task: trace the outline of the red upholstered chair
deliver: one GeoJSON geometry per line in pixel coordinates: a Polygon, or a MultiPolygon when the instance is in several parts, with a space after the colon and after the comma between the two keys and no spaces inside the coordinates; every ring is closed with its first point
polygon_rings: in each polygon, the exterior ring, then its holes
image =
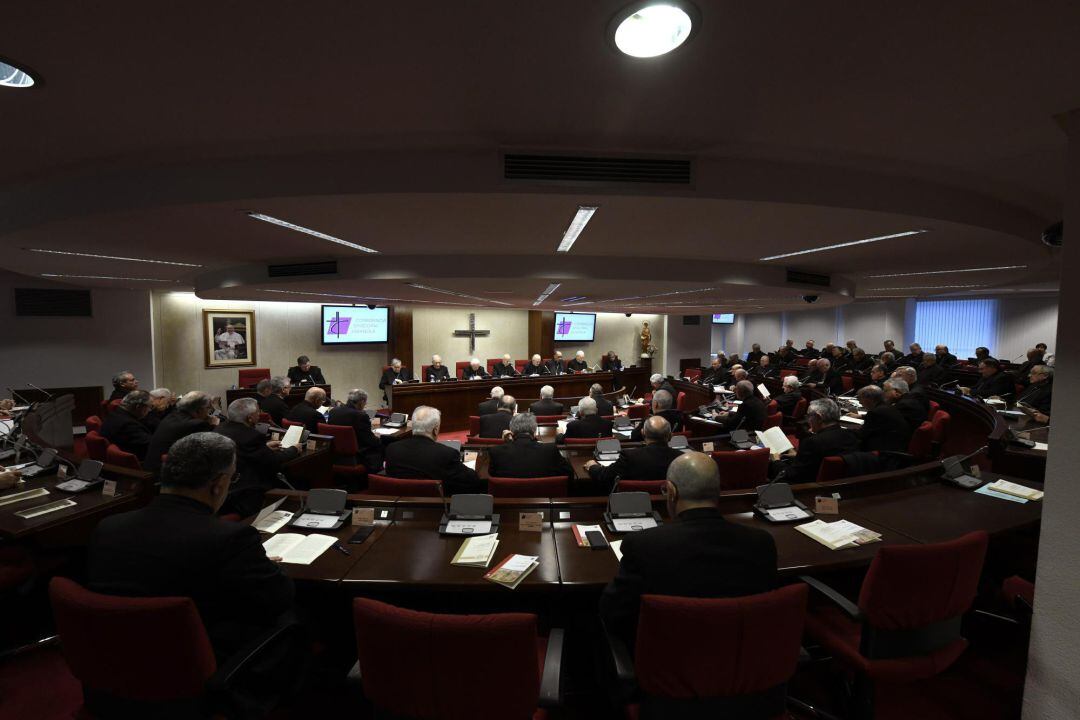
{"type": "Polygon", "coordinates": [[[1034,601],[1035,585],[1019,576],[1011,576],[1004,581],[1002,587],[1002,595],[1006,603],[1015,609],[1025,609],[1029,612],[1032,610],[1034,601]]]}
{"type": "Polygon", "coordinates": [[[685,377],[691,380],[696,380],[701,376],[702,370],[699,368],[689,368],[684,371],[684,377],[685,377]]]}
{"type": "Polygon", "coordinates": [[[949,428],[951,421],[951,415],[944,410],[938,410],[931,419],[932,437],[932,451],[934,455],[940,456],[942,448],[947,437],[949,428]]]}
{"type": "Polygon", "coordinates": [[[469,431],[469,436],[479,436],[480,432],[480,417],[473,415],[468,417],[469,431]]]}
{"type": "Polygon", "coordinates": [[[100,405],[100,417],[103,418],[107,416],[113,410],[121,404],[122,400],[118,398],[118,399],[102,401],[100,405]]]}
{"type": "Polygon", "coordinates": [[[84,422],[84,425],[87,431],[94,431],[100,433],[102,425],[102,419],[98,416],[94,415],[92,416],[88,416],[84,422]]]}
{"type": "Polygon", "coordinates": [[[608,636],[617,675],[627,696],[633,697],[636,703],[626,708],[628,717],[697,717],[738,718],[742,720],[777,720],[787,717],[786,683],[795,674],[806,615],[807,591],[803,586],[789,585],[774,591],[750,596],[714,599],[645,595],[641,599],[633,659],[620,639],[608,636]]]}
{"type": "Polygon", "coordinates": [[[552,629],[547,639],[538,636],[536,616],[531,614],[451,615],[412,611],[365,598],[353,599],[353,612],[359,660],[353,672],[359,671],[365,697],[376,707],[375,715],[427,720],[503,720],[547,717],[539,708],[559,705],[563,630],[552,629]],[[446,662],[448,649],[454,661],[446,662]]]}
{"type": "Polygon", "coordinates": [[[792,419],[795,421],[799,421],[805,418],[808,410],[809,401],[804,397],[799,399],[792,413],[792,419]]]}
{"type": "Polygon", "coordinates": [[[95,431],[88,431],[84,439],[87,450],[87,456],[91,459],[103,462],[107,462],[107,458],[109,442],[107,439],[95,431]]]}
{"type": "Polygon", "coordinates": [[[465,438],[465,445],[500,445],[504,443],[503,438],[490,438],[470,435],[465,438]]]}
{"type": "Polygon", "coordinates": [[[627,408],[627,417],[630,419],[643,419],[648,417],[650,413],[650,406],[647,404],[642,404],[638,405],[632,405],[627,408]]]}
{"type": "Polygon", "coordinates": [[[290,427],[296,426],[301,427],[307,427],[303,422],[299,422],[288,419],[283,419],[282,424],[286,429],[290,427]]]}
{"type": "Polygon", "coordinates": [[[615,487],[618,492],[630,492],[637,491],[646,492],[652,495],[657,495],[664,494],[666,480],[624,480],[620,479],[615,487]]]}
{"type": "Polygon", "coordinates": [[[106,448],[106,463],[112,465],[135,470],[142,470],[142,466],[139,459],[136,455],[124,451],[114,444],[109,443],[106,448]]]}
{"type": "Polygon", "coordinates": [[[678,391],[676,399],[676,409],[682,412],[688,411],[687,404],[687,394],[682,391],[678,391]]]}
{"type": "Polygon", "coordinates": [[[783,416],[781,412],[776,412],[767,416],[764,425],[765,430],[772,427],[780,427],[783,421],[783,416]]]}
{"type": "Polygon", "coordinates": [[[419,380],[426,383],[428,376],[428,372],[432,365],[428,364],[426,365],[421,365],[421,374],[419,380]]]}
{"type": "Polygon", "coordinates": [[[514,362],[515,367],[518,372],[521,373],[524,367],[530,363],[531,359],[526,359],[522,360],[517,358],[514,362]]]}
{"type": "Polygon", "coordinates": [[[933,427],[930,422],[923,422],[915,431],[909,443],[908,453],[912,455],[916,460],[920,461],[928,459],[932,456],[933,450],[933,427]]]}
{"type": "Polygon", "coordinates": [[[721,488],[725,490],[754,488],[769,481],[767,477],[770,455],[768,448],[756,448],[751,450],[741,451],[715,451],[710,454],[718,466],[721,488]]]}
{"type": "Polygon", "coordinates": [[[272,416],[268,413],[264,412],[260,412],[258,422],[262,423],[273,424],[273,420],[272,416]]]}
{"type": "Polygon", "coordinates": [[[494,375],[494,366],[502,361],[502,357],[492,359],[490,358],[486,360],[486,368],[488,373],[494,375]]]}
{"type": "Polygon", "coordinates": [[[932,422],[935,415],[940,409],[940,404],[935,401],[930,400],[927,420],[932,422]]]}
{"type": "Polygon", "coordinates": [[[536,416],[537,426],[557,426],[558,421],[566,419],[568,416],[564,414],[562,415],[540,415],[536,416]]]}
{"type": "Polygon", "coordinates": [[[265,379],[268,380],[271,378],[271,371],[267,368],[247,368],[238,370],[238,388],[251,388],[256,386],[258,382],[265,379]]]}
{"type": "Polygon", "coordinates": [[[368,487],[364,494],[373,495],[414,497],[441,497],[441,481],[430,479],[408,479],[394,478],[377,474],[368,474],[368,487]]]}
{"type": "Polygon", "coordinates": [[[854,380],[851,374],[845,374],[841,376],[843,391],[846,393],[851,391],[854,387],[854,380]]]}
{"type": "Polygon", "coordinates": [[[454,376],[460,379],[465,368],[469,367],[471,361],[457,361],[455,364],[455,374],[454,376]]]}
{"type": "Polygon", "coordinates": [[[962,617],[970,608],[975,597],[987,549],[988,533],[979,530],[948,542],[923,545],[896,545],[880,547],[863,581],[857,605],[812,577],[801,578],[830,602],[812,602],[806,622],[807,634],[821,645],[847,671],[856,675],[855,692],[856,716],[869,717],[873,710],[873,685],[879,683],[908,683],[941,674],[957,660],[969,643],[960,635],[962,617]]]}
{"type": "Polygon", "coordinates": [[[568,479],[565,475],[560,477],[522,478],[504,478],[490,477],[488,485],[489,493],[495,497],[525,498],[548,497],[568,497],[568,479]]]}
{"type": "Polygon", "coordinates": [[[808,367],[811,358],[801,357],[802,356],[794,358],[794,364],[799,367],[803,368],[808,367]]]}
{"type": "Polygon", "coordinates": [[[331,450],[334,456],[332,468],[334,479],[347,485],[355,486],[363,483],[367,476],[368,470],[358,459],[359,449],[355,431],[351,426],[344,426],[320,423],[317,425],[318,434],[332,436],[331,450]]]}
{"type": "Polygon", "coordinates": [[[770,415],[779,411],[779,407],[778,402],[774,399],[770,399],[766,406],[767,415],[770,415]]]}
{"type": "Polygon", "coordinates": [[[816,479],[817,483],[827,482],[844,478],[847,471],[846,464],[843,458],[839,456],[827,456],[822,459],[816,479]]]}
{"type": "Polygon", "coordinates": [[[789,376],[798,376],[798,371],[794,369],[788,369],[781,369],[779,376],[781,380],[789,376]]]}

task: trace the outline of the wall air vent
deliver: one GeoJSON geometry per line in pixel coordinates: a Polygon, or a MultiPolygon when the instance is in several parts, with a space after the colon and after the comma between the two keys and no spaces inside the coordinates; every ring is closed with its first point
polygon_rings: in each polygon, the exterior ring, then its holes
{"type": "Polygon", "coordinates": [[[692,181],[692,162],[687,159],[641,158],[623,157],[561,156],[526,154],[504,154],[504,179],[540,182],[568,183],[689,185],[692,181]]]}
{"type": "Polygon", "coordinates": [[[15,288],[15,316],[60,317],[92,317],[91,290],[69,289],[15,288]]]}
{"type": "Polygon", "coordinates": [[[336,261],[290,264],[268,265],[268,276],[272,278],[307,276],[330,275],[337,274],[338,270],[336,261]]]}
{"type": "Polygon", "coordinates": [[[787,282],[824,287],[829,287],[831,284],[831,276],[797,271],[788,269],[786,272],[787,276],[787,282]]]}

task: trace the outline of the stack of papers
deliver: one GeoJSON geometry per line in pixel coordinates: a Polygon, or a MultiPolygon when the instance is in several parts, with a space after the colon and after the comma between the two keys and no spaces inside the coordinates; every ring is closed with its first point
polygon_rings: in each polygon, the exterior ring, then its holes
{"type": "Polygon", "coordinates": [[[651,517],[629,518],[613,518],[612,522],[617,532],[633,532],[658,527],[655,518],[651,517]]]}
{"type": "Polygon", "coordinates": [[[294,564],[309,565],[329,548],[338,542],[337,537],[321,534],[304,535],[287,533],[273,536],[262,544],[268,557],[280,557],[282,562],[294,564]]]}
{"type": "Polygon", "coordinates": [[[281,448],[288,448],[298,446],[302,437],[305,428],[301,426],[290,426],[281,441],[281,448]]]}
{"type": "Polygon", "coordinates": [[[787,507],[777,508],[768,508],[760,510],[766,517],[775,522],[784,522],[809,518],[810,514],[798,506],[792,505],[787,507]]]}
{"type": "Polygon", "coordinates": [[[878,533],[872,531],[845,520],[841,520],[830,523],[819,520],[795,526],[795,529],[831,549],[844,549],[879,541],[882,536],[878,533]]]}
{"type": "Polygon", "coordinates": [[[609,544],[612,550],[616,556],[617,560],[621,562],[622,556],[621,548],[622,540],[612,540],[609,544]]]}
{"type": "Polygon", "coordinates": [[[539,564],[539,557],[515,554],[509,556],[483,577],[488,580],[512,589],[516,588],[539,564]]]}
{"type": "Polygon", "coordinates": [[[492,534],[476,536],[466,539],[452,559],[451,564],[460,566],[486,568],[490,563],[499,542],[497,532],[492,534]]]}
{"type": "Polygon", "coordinates": [[[251,524],[258,531],[270,534],[275,533],[292,519],[293,513],[287,511],[277,510],[286,498],[283,497],[274,503],[262,509],[251,524]]]}
{"type": "Polygon", "coordinates": [[[840,421],[842,422],[854,424],[859,425],[863,425],[865,421],[861,418],[854,417],[845,414],[841,416],[840,421]]]}
{"type": "Polygon", "coordinates": [[[395,433],[398,431],[398,428],[388,428],[380,427],[373,430],[374,434],[379,435],[387,435],[395,433]]]}
{"type": "Polygon", "coordinates": [[[787,437],[779,427],[771,427],[767,429],[756,433],[758,441],[769,448],[771,456],[775,459],[783,453],[794,448],[794,447],[787,437]]]}
{"type": "Polygon", "coordinates": [[[1029,500],[1040,500],[1045,496],[1043,492],[1038,490],[1004,480],[999,479],[988,486],[989,489],[997,492],[1018,497],[1029,500]]]}
{"type": "Polygon", "coordinates": [[[576,540],[579,547],[590,547],[586,534],[592,530],[604,534],[600,525],[587,525],[575,524],[573,527],[573,532],[576,540]]]}
{"type": "Polygon", "coordinates": [[[463,464],[470,469],[475,470],[478,456],[478,453],[474,451],[468,451],[464,453],[464,457],[463,464]]]}

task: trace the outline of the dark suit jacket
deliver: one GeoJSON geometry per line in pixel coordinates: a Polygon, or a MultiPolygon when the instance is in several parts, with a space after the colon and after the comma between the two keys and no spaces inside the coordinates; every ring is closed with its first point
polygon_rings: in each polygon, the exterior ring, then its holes
{"type": "Polygon", "coordinates": [[[731,431],[737,428],[750,432],[754,432],[764,429],[767,407],[761,399],[754,395],[744,400],[740,405],[735,413],[728,415],[724,422],[725,430],[731,431]]]}
{"type": "Polygon", "coordinates": [[[924,353],[914,354],[909,353],[900,358],[898,362],[900,366],[909,366],[918,369],[922,362],[924,353]]]}
{"type": "MultiPolygon", "coordinates": [[[[658,414],[667,419],[673,432],[678,432],[682,430],[682,412],[673,408],[653,414],[658,414]]],[[[635,442],[640,442],[644,441],[643,430],[642,432],[643,423],[634,428],[631,434],[630,441],[635,442]]]]}
{"type": "Polygon", "coordinates": [[[866,412],[864,423],[856,432],[860,439],[860,448],[865,451],[890,451],[907,452],[913,429],[898,409],[894,406],[887,403],[883,403],[866,412]]]}
{"type": "Polygon", "coordinates": [[[501,362],[497,362],[492,369],[492,374],[496,377],[506,376],[515,377],[520,375],[515,366],[512,362],[508,364],[501,362]]]}
{"type": "Polygon", "coordinates": [[[920,385],[939,385],[947,380],[947,370],[936,363],[933,365],[919,368],[917,374],[917,380],[920,385]]]}
{"type": "Polygon", "coordinates": [[[912,433],[924,422],[928,420],[929,410],[928,399],[925,404],[920,401],[926,397],[924,395],[922,398],[909,392],[900,398],[894,405],[895,409],[901,414],[908,425],[912,433]]]}
{"type": "Polygon", "coordinates": [[[545,364],[551,374],[565,374],[567,371],[567,365],[565,361],[550,360],[545,364]]]}
{"type": "Polygon", "coordinates": [[[321,370],[318,366],[311,365],[306,373],[301,370],[298,365],[289,368],[287,375],[293,385],[300,385],[302,381],[310,381],[310,383],[306,382],[304,384],[318,384],[316,385],[327,384],[321,370]]]}
{"type": "Polygon", "coordinates": [[[317,409],[304,400],[293,407],[285,417],[290,421],[303,423],[310,433],[318,433],[318,424],[326,422],[317,409]]]}
{"type": "Polygon", "coordinates": [[[478,415],[484,415],[496,412],[501,401],[495,398],[491,398],[478,404],[478,415]]]}
{"type": "Polygon", "coordinates": [[[703,370],[701,380],[702,384],[721,385],[728,383],[730,373],[726,368],[722,367],[714,369],[711,366],[703,370]]]}
{"type": "Polygon", "coordinates": [[[1000,396],[1004,396],[1007,394],[1016,393],[1015,382],[1012,374],[1005,371],[1000,371],[987,378],[982,378],[978,384],[972,389],[972,394],[985,399],[995,395],[1000,396]]]}
{"type": "Polygon", "coordinates": [[[222,510],[224,513],[235,512],[245,517],[257,513],[261,506],[265,492],[277,484],[276,476],[286,462],[298,456],[300,451],[297,447],[275,450],[266,447],[267,437],[243,423],[227,420],[219,425],[216,432],[232,439],[237,444],[237,470],[240,478],[230,487],[228,500],[222,510]]]}
{"type": "Polygon", "coordinates": [[[422,378],[427,382],[448,380],[450,377],[449,371],[445,365],[443,365],[438,368],[428,366],[425,378],[422,378]]]}
{"type": "Polygon", "coordinates": [[[614,404],[606,398],[602,397],[595,398],[597,409],[597,414],[603,417],[612,416],[614,415],[614,404]]]}
{"type": "Polygon", "coordinates": [[[649,530],[625,534],[622,544],[622,559],[617,575],[602,593],[599,608],[601,617],[609,631],[625,639],[632,648],[641,596],[647,594],[708,598],[737,597],[771,591],[776,583],[777,552],[772,536],[766,531],[726,521],[716,508],[700,508],[682,512],[677,520],[649,530]]]}
{"type": "Polygon", "coordinates": [[[144,423],[135,417],[123,407],[118,407],[104,419],[100,433],[123,451],[134,454],[141,461],[145,458],[151,439],[151,433],[144,423]]]}
{"type": "Polygon", "coordinates": [[[780,411],[785,417],[791,417],[798,402],[802,398],[802,394],[801,390],[793,390],[795,391],[785,393],[775,397],[780,411]]]}
{"type": "Polygon", "coordinates": [[[489,475],[496,477],[523,478],[558,477],[570,477],[573,471],[571,466],[554,443],[541,443],[530,437],[516,437],[511,442],[489,448],[489,475]]]}
{"type": "Polygon", "coordinates": [[[537,365],[532,365],[531,362],[523,366],[521,374],[522,376],[537,375],[551,374],[551,371],[548,365],[543,364],[537,365]]]}
{"type": "Polygon", "coordinates": [[[477,378],[483,379],[490,377],[486,370],[483,366],[479,366],[475,371],[469,366],[465,366],[462,371],[462,380],[471,380],[477,378]]]}
{"type": "Polygon", "coordinates": [[[1044,414],[1049,414],[1051,410],[1052,390],[1052,380],[1046,380],[1030,384],[1020,396],[1017,402],[1021,402],[1031,407],[1044,414]]]}
{"type": "Polygon", "coordinates": [[[259,633],[273,626],[276,619],[292,608],[294,597],[293,582],[265,554],[258,531],[244,523],[230,522],[214,516],[210,507],[192,499],[163,493],[142,509],[103,518],[88,543],[87,576],[88,589],[105,594],[134,597],[192,597],[219,657],[228,656],[259,633]]]}
{"type": "Polygon", "coordinates": [[[617,357],[613,362],[606,355],[602,358],[601,365],[602,370],[606,371],[617,372],[623,370],[622,360],[617,357]]]}
{"type": "Polygon", "coordinates": [[[143,423],[151,434],[165,417],[172,413],[175,409],[175,405],[170,405],[162,412],[151,410],[142,421],[143,423]]]}
{"type": "Polygon", "coordinates": [[[498,438],[502,436],[502,432],[508,429],[513,418],[513,413],[506,411],[498,411],[480,416],[480,437],[489,438],[498,438]]]}
{"type": "Polygon", "coordinates": [[[821,351],[815,348],[805,348],[799,351],[799,353],[802,357],[807,358],[816,359],[821,357],[821,351]]]}
{"type": "Polygon", "coordinates": [[[360,456],[358,460],[371,472],[375,472],[382,466],[383,458],[383,445],[379,437],[374,434],[371,425],[371,419],[365,411],[349,406],[339,406],[331,409],[328,415],[328,424],[353,427],[356,437],[360,456]]]}
{"type": "Polygon", "coordinates": [[[288,415],[290,408],[283,398],[280,395],[272,394],[265,397],[260,396],[258,399],[260,410],[270,415],[276,425],[280,427],[284,418],[288,415]]]}
{"type": "Polygon", "coordinates": [[[861,373],[868,373],[875,364],[875,360],[868,356],[864,356],[861,360],[857,361],[852,358],[850,365],[853,371],[861,373]]]}
{"type": "Polygon", "coordinates": [[[746,359],[748,363],[760,363],[760,358],[767,354],[761,351],[751,351],[747,353],[746,359]]]}
{"type": "Polygon", "coordinates": [[[568,423],[565,434],[560,438],[585,438],[612,437],[613,425],[611,420],[602,419],[599,415],[588,415],[568,423]]]}
{"type": "Polygon", "coordinates": [[[111,402],[115,400],[122,400],[126,395],[129,391],[122,390],[114,388],[108,399],[108,402],[111,402]]]}
{"type": "Polygon", "coordinates": [[[531,404],[530,411],[535,415],[544,415],[548,416],[557,415],[562,415],[566,414],[565,408],[562,404],[550,399],[542,399],[531,404]]]}
{"type": "Polygon", "coordinates": [[[859,436],[836,425],[824,428],[819,432],[803,438],[800,442],[796,457],[789,463],[782,481],[790,483],[806,483],[815,482],[823,457],[840,455],[858,450],[859,436]]]}
{"type": "Polygon", "coordinates": [[[660,387],[653,390],[654,393],[659,390],[663,390],[667,391],[671,395],[673,403],[677,400],[678,393],[668,380],[664,379],[662,382],[660,387]]]}
{"type": "Polygon", "coordinates": [[[580,362],[575,359],[567,362],[567,369],[574,372],[579,372],[584,371],[589,369],[589,365],[586,360],[580,362]]]}
{"type": "Polygon", "coordinates": [[[937,355],[937,365],[947,368],[956,364],[957,360],[956,356],[950,353],[946,353],[937,355]]]}
{"type": "Polygon", "coordinates": [[[414,435],[414,436],[390,443],[386,449],[386,474],[392,477],[407,479],[435,479],[443,481],[445,495],[452,495],[456,493],[485,493],[487,488],[486,481],[480,479],[476,472],[464,465],[458,452],[427,437],[414,435]]]}
{"type": "Polygon", "coordinates": [[[207,422],[198,420],[181,411],[175,411],[163,419],[151,437],[143,464],[145,470],[157,471],[161,465],[161,455],[166,454],[175,442],[189,435],[199,432],[207,432],[215,429],[207,422]]]}
{"type": "Polygon", "coordinates": [[[638,448],[632,448],[622,451],[615,463],[606,467],[597,464],[589,468],[590,477],[601,482],[609,492],[617,479],[632,480],[659,480],[666,479],[668,466],[683,453],[662,443],[650,443],[638,448]]]}
{"type": "Polygon", "coordinates": [[[404,382],[413,380],[412,372],[407,367],[403,366],[400,372],[395,373],[392,367],[383,371],[379,384],[379,389],[384,389],[389,385],[393,385],[394,381],[399,379],[404,382]]]}

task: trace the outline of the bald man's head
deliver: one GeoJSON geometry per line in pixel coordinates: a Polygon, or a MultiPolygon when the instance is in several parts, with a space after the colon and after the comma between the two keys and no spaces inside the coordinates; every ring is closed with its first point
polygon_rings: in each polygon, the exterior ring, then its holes
{"type": "Polygon", "coordinates": [[[707,504],[716,505],[719,499],[720,483],[718,468],[712,457],[700,452],[685,452],[670,464],[667,473],[667,480],[673,488],[669,488],[669,500],[674,488],[675,501],[680,504],[700,505],[707,504]]]}
{"type": "Polygon", "coordinates": [[[663,415],[654,415],[647,418],[643,423],[642,432],[646,444],[656,443],[669,444],[672,434],[672,429],[668,420],[663,415]]]}

